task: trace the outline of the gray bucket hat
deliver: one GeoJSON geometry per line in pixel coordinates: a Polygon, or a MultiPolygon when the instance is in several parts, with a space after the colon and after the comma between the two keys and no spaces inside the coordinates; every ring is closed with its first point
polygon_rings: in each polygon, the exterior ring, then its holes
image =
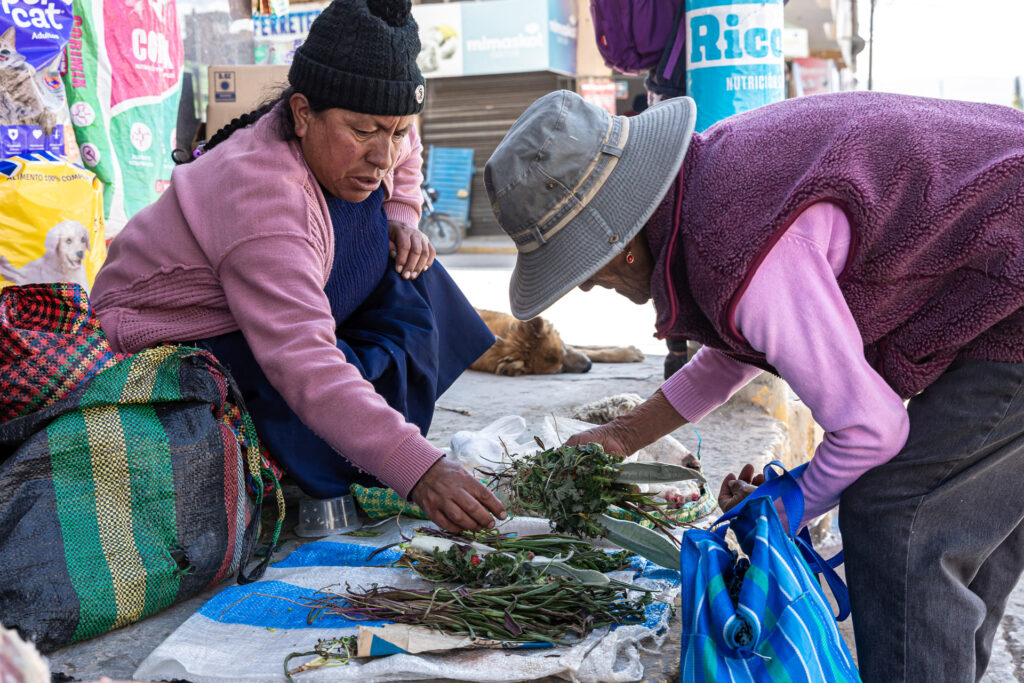
{"type": "Polygon", "coordinates": [[[551,93],[535,101],[513,125],[486,164],[483,178],[497,221],[514,242],[519,251],[510,286],[511,311],[522,321],[536,316],[575,287],[583,283],[615,257],[643,227],[677,177],[694,130],[697,105],[687,96],[666,100],[631,118],[616,116],[566,90],[551,93]]]}

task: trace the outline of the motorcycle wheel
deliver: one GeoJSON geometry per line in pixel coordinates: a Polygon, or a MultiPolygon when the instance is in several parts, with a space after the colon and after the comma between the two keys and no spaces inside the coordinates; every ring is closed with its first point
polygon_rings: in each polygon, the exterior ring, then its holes
{"type": "Polygon", "coordinates": [[[438,214],[434,214],[423,219],[421,229],[427,236],[429,240],[434,247],[437,254],[450,254],[456,252],[462,241],[462,232],[459,226],[446,217],[438,214]]]}

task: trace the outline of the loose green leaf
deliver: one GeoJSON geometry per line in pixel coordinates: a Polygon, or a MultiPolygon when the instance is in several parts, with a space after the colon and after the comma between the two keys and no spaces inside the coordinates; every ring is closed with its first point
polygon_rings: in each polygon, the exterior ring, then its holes
{"type": "Polygon", "coordinates": [[[667,483],[690,480],[697,480],[703,483],[707,481],[700,471],[674,464],[646,462],[624,462],[619,465],[620,472],[615,481],[621,483],[667,483]]]}
{"type": "Polygon", "coordinates": [[[672,542],[657,532],[630,521],[617,519],[601,514],[600,520],[607,530],[606,539],[620,546],[664,567],[677,570],[681,569],[679,550],[672,542]]]}

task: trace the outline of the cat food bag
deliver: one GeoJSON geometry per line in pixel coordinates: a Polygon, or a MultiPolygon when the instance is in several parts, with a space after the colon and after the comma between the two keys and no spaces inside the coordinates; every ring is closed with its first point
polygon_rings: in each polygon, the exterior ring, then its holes
{"type": "Polygon", "coordinates": [[[69,39],[73,21],[70,0],[0,0],[0,158],[28,152],[46,151],[56,154],[64,154],[64,124],[67,119],[67,106],[64,87],[59,73],[64,49],[69,39]]]}
{"type": "Polygon", "coordinates": [[[68,46],[68,66],[63,78],[70,107],[70,114],[82,164],[103,181],[107,237],[114,237],[133,214],[155,200],[169,184],[173,163],[170,155],[176,144],[176,126],[183,67],[183,47],[174,0],[73,0],[74,19],[68,46]]]}
{"type": "Polygon", "coordinates": [[[39,152],[10,157],[0,161],[0,287],[36,283],[72,282],[88,290],[106,256],[104,233],[102,185],[95,175],[52,153],[39,152]]]}

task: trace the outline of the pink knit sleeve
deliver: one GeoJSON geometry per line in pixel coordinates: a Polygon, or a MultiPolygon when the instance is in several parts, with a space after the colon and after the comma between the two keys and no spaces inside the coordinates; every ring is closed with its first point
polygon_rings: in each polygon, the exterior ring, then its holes
{"type": "Polygon", "coordinates": [[[703,347],[684,366],[661,385],[662,393],[679,414],[691,423],[697,422],[726,401],[730,396],[760,373],[760,369],[736,360],[708,347],[703,347]]]}
{"type": "Polygon", "coordinates": [[[738,303],[735,319],[738,328],[753,348],[760,350],[812,412],[813,417],[825,432],[824,438],[799,482],[805,498],[804,523],[836,506],[841,492],[867,470],[887,462],[899,452],[908,437],[909,419],[902,400],[866,361],[858,328],[835,279],[845,262],[848,243],[832,239],[833,233],[849,235],[849,225],[842,211],[830,204],[817,204],[803,212],[761,263],[738,303]]]}
{"type": "Polygon", "coordinates": [[[235,245],[223,258],[217,269],[230,310],[262,370],[290,407],[310,429],[361,469],[368,471],[406,498],[422,475],[443,454],[420,435],[419,430],[388,404],[346,359],[336,344],[335,323],[319,277],[323,266],[314,247],[301,236],[284,235],[251,239],[235,245]]]}
{"type": "Polygon", "coordinates": [[[411,126],[401,145],[398,158],[392,171],[391,183],[388,185],[390,193],[383,203],[384,209],[389,221],[396,221],[415,228],[419,225],[422,207],[422,200],[420,188],[423,181],[422,169],[423,163],[422,153],[423,147],[415,126],[411,126]]]}

